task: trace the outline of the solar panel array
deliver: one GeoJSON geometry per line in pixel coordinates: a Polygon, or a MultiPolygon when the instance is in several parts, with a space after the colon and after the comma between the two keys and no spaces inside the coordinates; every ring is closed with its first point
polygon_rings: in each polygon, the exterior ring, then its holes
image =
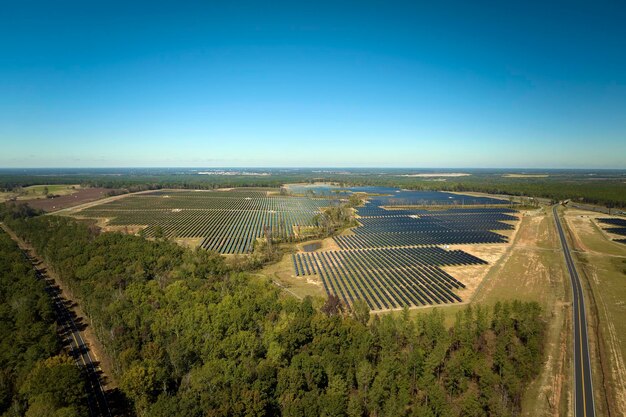
{"type": "Polygon", "coordinates": [[[453,208],[441,210],[407,209],[396,210],[383,208],[387,201],[384,197],[376,197],[357,210],[361,226],[354,229],[354,235],[338,236],[334,238],[341,249],[349,249],[435,245],[491,243],[506,243],[508,238],[493,231],[510,230],[515,226],[504,221],[517,221],[516,217],[512,215],[515,211],[507,207],[497,208],[472,207],[468,208],[453,208]]]}
{"type": "Polygon", "coordinates": [[[597,220],[605,224],[611,225],[614,226],[626,227],[626,219],[618,218],[598,218],[597,220]]]}
{"type": "Polygon", "coordinates": [[[458,302],[462,301],[456,291],[465,287],[462,283],[443,270],[442,266],[487,264],[484,260],[459,250],[447,250],[433,245],[491,243],[506,243],[508,238],[495,232],[513,229],[512,221],[517,221],[516,211],[501,204],[502,200],[482,199],[479,204],[490,204],[490,207],[459,207],[454,204],[465,197],[448,193],[404,191],[397,190],[386,195],[371,196],[367,203],[357,209],[359,226],[353,229],[354,234],[333,237],[341,250],[333,251],[297,254],[292,259],[296,276],[318,275],[326,292],[337,296],[349,307],[357,299],[363,299],[374,310],[458,302]],[[398,201],[423,204],[432,203],[438,206],[451,205],[448,209],[431,210],[406,208],[393,209],[393,204],[398,201]]]}
{"type": "Polygon", "coordinates": [[[109,224],[116,226],[147,226],[144,232],[147,237],[153,237],[160,229],[166,237],[187,238],[202,238],[201,247],[227,254],[246,253],[251,251],[257,238],[264,236],[267,228],[275,238],[290,240],[295,236],[294,228],[312,226],[314,217],[322,207],[328,205],[328,201],[307,198],[270,196],[263,190],[237,190],[228,191],[159,191],[131,196],[83,210],[80,214],[89,217],[110,218],[109,224]]]}
{"type": "Polygon", "coordinates": [[[366,193],[373,197],[371,201],[375,202],[379,199],[384,200],[385,205],[392,206],[420,205],[427,206],[469,206],[474,205],[505,206],[511,203],[506,200],[498,199],[487,197],[464,195],[438,191],[406,190],[389,187],[375,186],[342,187],[325,184],[292,184],[285,186],[289,191],[296,194],[301,194],[312,193],[319,196],[333,197],[335,196],[344,197],[357,192],[366,193]]]}
{"type": "MultiPolygon", "coordinates": [[[[611,227],[604,227],[604,230],[607,232],[622,236],[626,236],[626,219],[618,218],[598,218],[597,220],[602,223],[611,227]]],[[[618,238],[620,239],[614,239],[615,242],[622,243],[626,243],[626,239],[618,238]]]]}
{"type": "Polygon", "coordinates": [[[444,265],[469,265],[484,264],[485,261],[461,251],[446,251],[440,248],[430,247],[424,248],[384,249],[345,251],[331,251],[291,255],[297,276],[319,275],[326,293],[336,295],[349,307],[358,299],[365,300],[371,310],[375,310],[458,302],[463,301],[454,291],[466,286],[437,266],[444,265]]]}

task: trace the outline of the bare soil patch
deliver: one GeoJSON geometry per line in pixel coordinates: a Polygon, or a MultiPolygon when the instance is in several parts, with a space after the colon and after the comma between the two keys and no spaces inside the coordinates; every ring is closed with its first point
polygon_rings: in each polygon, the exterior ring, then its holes
{"type": "Polygon", "coordinates": [[[547,174],[520,174],[508,173],[510,174],[506,174],[502,175],[503,177],[508,178],[546,178],[550,176],[547,174]]]}
{"type": "Polygon", "coordinates": [[[108,192],[114,191],[112,189],[104,188],[81,188],[74,193],[52,198],[43,198],[31,199],[27,201],[28,205],[34,208],[49,212],[53,212],[82,204],[88,202],[98,200],[106,197],[108,192]]]}
{"type": "Polygon", "coordinates": [[[400,175],[398,176],[405,177],[426,177],[424,178],[433,177],[460,177],[469,176],[472,174],[466,173],[420,173],[416,174],[406,174],[400,175]]]}

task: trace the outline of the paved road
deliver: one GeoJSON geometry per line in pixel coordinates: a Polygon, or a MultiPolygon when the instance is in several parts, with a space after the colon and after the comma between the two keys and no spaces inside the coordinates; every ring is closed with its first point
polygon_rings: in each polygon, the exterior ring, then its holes
{"type": "Polygon", "coordinates": [[[48,276],[42,262],[31,254],[23,244],[7,226],[1,223],[0,225],[18,245],[26,259],[32,264],[38,278],[43,280],[46,284],[46,291],[51,297],[61,337],[69,348],[69,354],[75,359],[76,363],[85,373],[87,380],[86,388],[88,392],[88,403],[90,415],[96,417],[108,417],[112,416],[105,391],[101,382],[100,371],[91,356],[88,345],[84,339],[80,327],[77,323],[76,315],[69,306],[69,302],[63,298],[59,289],[55,284],[54,280],[48,276]]]}
{"type": "Polygon", "coordinates": [[[557,212],[556,204],[553,208],[554,217],[564,253],[565,258],[571,281],[573,294],[573,320],[574,338],[573,342],[574,356],[574,387],[575,417],[595,417],[595,408],[593,394],[590,358],[588,345],[587,326],[583,292],[579,277],[572,258],[570,252],[562,225],[557,212]]]}

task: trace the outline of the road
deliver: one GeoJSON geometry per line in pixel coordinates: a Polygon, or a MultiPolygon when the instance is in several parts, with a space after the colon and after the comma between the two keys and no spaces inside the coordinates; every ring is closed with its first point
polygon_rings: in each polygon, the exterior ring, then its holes
{"type": "Polygon", "coordinates": [[[568,202],[567,206],[573,208],[607,214],[613,216],[625,216],[623,209],[619,209],[613,208],[610,209],[605,207],[593,205],[584,204],[568,202]]]}
{"type": "Polygon", "coordinates": [[[0,227],[17,243],[26,259],[32,264],[38,278],[43,280],[46,285],[46,290],[53,302],[53,306],[57,320],[59,334],[69,349],[69,353],[86,375],[86,381],[87,397],[90,415],[96,417],[108,417],[112,416],[106,393],[102,385],[101,376],[101,371],[91,356],[89,348],[80,329],[80,323],[74,311],[69,307],[70,303],[63,298],[60,290],[52,278],[48,276],[42,261],[32,254],[23,242],[5,225],[0,222],[0,227]]]}
{"type": "Polygon", "coordinates": [[[593,394],[592,380],[590,360],[587,331],[587,325],[583,291],[578,274],[573,261],[562,225],[557,212],[557,205],[554,205],[553,210],[555,221],[561,242],[572,285],[573,301],[573,332],[574,336],[573,340],[574,358],[574,412],[575,417],[595,417],[595,408],[593,394]]]}

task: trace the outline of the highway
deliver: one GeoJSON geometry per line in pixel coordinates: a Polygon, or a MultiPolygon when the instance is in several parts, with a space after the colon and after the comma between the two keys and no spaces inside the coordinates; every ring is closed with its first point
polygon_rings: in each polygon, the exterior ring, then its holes
{"type": "Polygon", "coordinates": [[[554,205],[553,210],[555,221],[561,242],[572,285],[573,303],[573,327],[574,375],[574,413],[575,417],[595,417],[595,408],[593,394],[592,380],[590,360],[587,331],[587,325],[583,291],[578,274],[569,249],[564,231],[560,220],[558,216],[557,205],[554,205]]]}
{"type": "Polygon", "coordinates": [[[68,305],[68,301],[63,298],[59,289],[52,278],[48,276],[41,260],[32,255],[21,240],[5,225],[0,222],[0,225],[19,246],[24,256],[32,265],[39,279],[43,280],[46,285],[46,291],[52,300],[58,327],[58,331],[64,343],[68,346],[70,355],[85,374],[86,378],[87,401],[91,417],[108,417],[112,416],[105,390],[102,385],[99,369],[92,358],[89,348],[75,319],[76,315],[68,305]]]}

